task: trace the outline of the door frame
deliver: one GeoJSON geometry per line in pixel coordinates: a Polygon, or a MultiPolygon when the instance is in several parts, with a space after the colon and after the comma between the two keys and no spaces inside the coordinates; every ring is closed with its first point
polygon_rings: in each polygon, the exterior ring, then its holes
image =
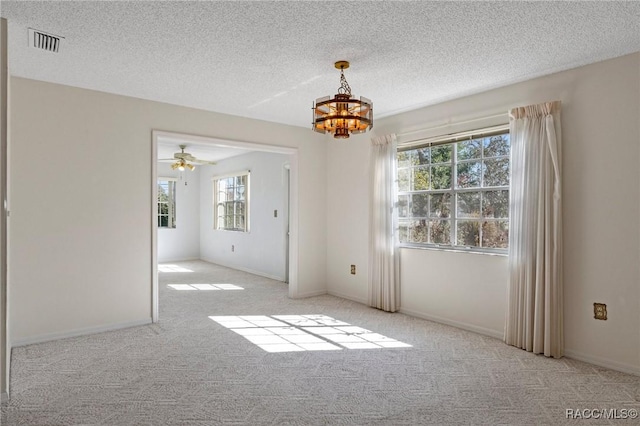
{"type": "Polygon", "coordinates": [[[288,294],[289,298],[296,298],[298,294],[298,180],[299,173],[298,166],[298,149],[294,147],[239,141],[160,130],[152,130],[151,145],[151,197],[150,202],[151,228],[151,310],[152,322],[156,323],[159,318],[158,263],[157,254],[157,234],[158,230],[157,219],[157,161],[158,139],[170,139],[188,143],[192,142],[200,145],[208,145],[212,147],[241,148],[256,151],[288,155],[290,168],[289,220],[290,226],[288,268],[288,275],[289,279],[288,294]]]}

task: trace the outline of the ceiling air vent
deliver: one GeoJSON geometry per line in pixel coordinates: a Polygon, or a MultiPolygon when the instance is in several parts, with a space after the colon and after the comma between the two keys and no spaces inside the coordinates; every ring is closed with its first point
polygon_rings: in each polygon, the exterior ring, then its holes
{"type": "Polygon", "coordinates": [[[30,28],[28,29],[29,35],[29,45],[30,47],[47,51],[57,53],[59,52],[60,45],[64,37],[54,35],[30,28]]]}

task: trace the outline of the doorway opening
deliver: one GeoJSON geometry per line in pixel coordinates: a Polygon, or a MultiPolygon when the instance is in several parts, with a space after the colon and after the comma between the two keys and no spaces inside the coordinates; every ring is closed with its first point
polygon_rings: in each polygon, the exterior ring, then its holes
{"type": "MultiPolygon", "coordinates": [[[[208,167],[201,167],[208,174],[199,177],[200,181],[211,180],[211,192],[202,186],[199,190],[205,203],[200,211],[201,217],[212,218],[211,224],[207,224],[206,231],[211,232],[218,226],[217,222],[226,223],[230,220],[235,224],[242,223],[249,230],[250,217],[246,217],[247,223],[243,223],[244,218],[238,216],[238,211],[249,210],[249,192],[246,202],[227,203],[227,207],[233,207],[232,217],[227,214],[222,203],[214,204],[213,185],[220,181],[230,181],[229,170],[218,172],[214,163],[227,164],[232,161],[232,157],[250,153],[282,159],[283,163],[278,169],[283,190],[282,208],[279,213],[277,208],[269,213],[275,220],[279,214],[284,226],[280,232],[284,235],[282,250],[284,269],[283,276],[278,275],[278,280],[288,283],[288,294],[290,298],[297,298],[298,291],[298,152],[296,148],[228,140],[217,138],[154,130],[152,134],[151,212],[152,218],[152,292],[151,296],[152,310],[152,321],[157,323],[159,315],[158,267],[159,259],[159,225],[169,221],[164,216],[160,219],[158,200],[159,189],[158,180],[165,177],[165,169],[179,171],[178,184],[186,186],[192,178],[187,165],[181,168],[180,160],[192,161],[197,168],[199,163],[208,167]],[[167,167],[158,161],[162,157],[167,157],[169,152],[167,167]],[[177,155],[167,151],[168,147],[174,148],[179,147],[177,155]],[[183,153],[188,153],[189,157],[183,157],[183,153]],[[213,195],[213,200],[206,199],[213,195]]],[[[179,227],[181,214],[180,208],[173,213],[179,227]]],[[[245,182],[238,180],[241,190],[245,182]]],[[[198,258],[208,261],[199,253],[198,258]]],[[[220,231],[229,235],[234,233],[227,231],[220,231]]],[[[264,212],[261,208],[260,213],[264,219],[264,212]]],[[[244,170],[250,174],[251,170],[244,170]]],[[[231,252],[235,248],[231,245],[231,252]]],[[[168,231],[162,228],[161,232],[168,231]]]]}

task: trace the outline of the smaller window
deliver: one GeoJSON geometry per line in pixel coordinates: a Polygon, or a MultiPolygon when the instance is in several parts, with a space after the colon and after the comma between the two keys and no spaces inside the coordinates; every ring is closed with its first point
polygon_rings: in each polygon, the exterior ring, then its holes
{"type": "Polygon", "coordinates": [[[157,197],[158,207],[158,228],[176,228],[176,214],[175,216],[176,206],[175,198],[176,192],[176,181],[172,178],[159,178],[158,181],[157,197]]]}
{"type": "Polygon", "coordinates": [[[213,179],[214,201],[214,229],[221,230],[249,232],[249,190],[250,172],[247,171],[232,175],[217,177],[213,179]]]}

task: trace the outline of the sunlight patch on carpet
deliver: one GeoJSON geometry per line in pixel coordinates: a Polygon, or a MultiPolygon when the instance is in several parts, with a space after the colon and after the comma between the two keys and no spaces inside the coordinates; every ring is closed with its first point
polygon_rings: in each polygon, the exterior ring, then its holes
{"type": "Polygon", "coordinates": [[[374,349],[412,347],[410,345],[357,326],[323,315],[251,315],[247,316],[209,316],[210,319],[244,337],[267,352],[282,352],[353,349],[374,349]]]}

